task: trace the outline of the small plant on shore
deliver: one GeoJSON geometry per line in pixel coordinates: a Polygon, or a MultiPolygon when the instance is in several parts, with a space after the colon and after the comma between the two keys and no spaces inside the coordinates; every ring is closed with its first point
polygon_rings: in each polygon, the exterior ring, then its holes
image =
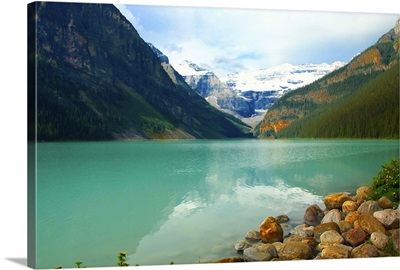
{"type": "Polygon", "coordinates": [[[126,261],[126,256],[127,252],[119,252],[118,259],[118,263],[117,265],[121,267],[124,266],[129,266],[128,262],[127,264],[126,261]]]}
{"type": "Polygon", "coordinates": [[[80,266],[84,263],[80,261],[78,261],[74,263],[77,265],[77,268],[86,268],[86,266],[82,266],[82,267],[80,266]]]}
{"type": "Polygon", "coordinates": [[[371,191],[369,194],[369,199],[375,200],[379,200],[380,198],[384,196],[390,199],[393,203],[396,209],[399,205],[399,159],[392,159],[391,161],[382,165],[382,169],[378,172],[377,176],[373,178],[371,189],[371,191]]]}

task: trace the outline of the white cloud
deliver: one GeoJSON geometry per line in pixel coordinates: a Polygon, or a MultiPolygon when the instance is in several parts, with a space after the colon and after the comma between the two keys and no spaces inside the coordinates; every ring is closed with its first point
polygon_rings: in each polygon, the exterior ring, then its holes
{"type": "Polygon", "coordinates": [[[188,59],[200,64],[205,63],[220,77],[236,71],[260,69],[284,63],[296,64],[347,61],[357,53],[365,49],[372,44],[395,24],[396,16],[387,14],[376,14],[321,12],[289,11],[213,8],[164,7],[150,6],[125,6],[121,11],[128,14],[127,19],[132,18],[134,26],[138,25],[142,29],[137,29],[145,40],[152,43],[167,55],[172,62],[188,59]]]}

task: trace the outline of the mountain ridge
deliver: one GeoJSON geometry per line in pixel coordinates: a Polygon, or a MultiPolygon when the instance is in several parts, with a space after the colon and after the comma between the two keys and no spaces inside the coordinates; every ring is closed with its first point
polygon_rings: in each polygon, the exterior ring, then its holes
{"type": "MultiPolygon", "coordinates": [[[[367,127],[371,129],[378,128],[365,125],[357,133],[349,129],[338,133],[332,129],[342,130],[341,124],[337,119],[337,115],[341,115],[347,121],[342,123],[343,126],[359,126],[356,121],[367,121],[372,118],[366,112],[364,118],[360,117],[357,112],[345,108],[351,104],[367,106],[370,110],[380,115],[380,111],[376,111],[374,106],[382,111],[385,105],[378,103],[374,105],[366,98],[362,98],[363,95],[356,93],[363,93],[368,98],[370,92],[375,92],[380,89],[383,95],[389,95],[398,104],[398,98],[399,86],[396,77],[396,70],[398,74],[399,53],[398,55],[399,41],[398,35],[399,29],[399,19],[393,28],[386,33],[375,43],[356,56],[346,65],[334,71],[311,84],[298,89],[285,95],[273,105],[255,130],[255,135],[262,138],[291,137],[336,137],[383,138],[398,137],[398,131],[392,134],[379,132],[370,132],[367,127]],[[312,132],[312,129],[321,130],[317,124],[324,125],[329,132],[319,133],[312,132]],[[319,119],[327,119],[335,121],[336,125],[326,126],[319,119]],[[342,111],[350,112],[354,115],[350,118],[340,113],[342,111]],[[354,96],[358,97],[358,101],[354,100],[354,96]],[[384,75],[387,71],[390,75],[384,75]],[[386,89],[383,85],[387,85],[386,89]]],[[[385,113],[385,116],[394,119],[393,124],[398,127],[398,115],[396,115],[396,104],[392,104],[392,114],[385,113]]],[[[393,121],[386,119],[380,119],[381,122],[389,123],[393,121]]],[[[378,101],[384,102],[382,98],[378,101]]]]}
{"type": "Polygon", "coordinates": [[[183,61],[172,64],[190,86],[198,92],[212,104],[221,110],[226,111],[241,118],[245,122],[252,121],[247,118],[257,118],[266,112],[272,104],[278,100],[283,95],[288,92],[296,89],[303,85],[307,84],[344,65],[345,63],[337,61],[330,65],[325,63],[319,64],[307,64],[299,65],[285,64],[250,72],[239,73],[231,74],[224,78],[220,79],[210,70],[188,60],[183,61]]]}
{"type": "Polygon", "coordinates": [[[217,138],[246,137],[248,129],[243,123],[220,112],[210,105],[186,84],[172,80],[162,66],[160,60],[149,45],[141,38],[136,30],[114,5],[106,4],[92,4],[70,3],[35,2],[34,15],[37,34],[37,45],[36,58],[28,58],[36,62],[38,67],[37,86],[37,132],[38,140],[78,140],[190,138],[217,138]]]}

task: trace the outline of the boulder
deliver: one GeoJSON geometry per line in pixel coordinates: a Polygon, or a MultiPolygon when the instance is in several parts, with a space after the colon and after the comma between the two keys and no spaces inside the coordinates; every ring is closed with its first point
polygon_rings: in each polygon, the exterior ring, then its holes
{"type": "Polygon", "coordinates": [[[279,257],[278,256],[278,255],[274,245],[270,244],[263,244],[259,243],[261,244],[256,244],[248,248],[243,251],[243,256],[244,260],[248,262],[263,261],[269,261],[273,258],[279,257]]]}
{"type": "Polygon", "coordinates": [[[290,232],[291,235],[298,235],[304,238],[311,236],[313,236],[313,231],[314,227],[313,226],[309,226],[305,224],[302,224],[297,226],[292,230],[290,232]]]}
{"type": "Polygon", "coordinates": [[[360,215],[360,213],[356,212],[351,212],[347,214],[345,218],[345,221],[350,222],[348,223],[354,224],[355,221],[358,220],[358,219],[360,215]]]}
{"type": "Polygon", "coordinates": [[[347,221],[343,220],[340,220],[338,226],[339,224],[340,231],[342,234],[352,229],[353,229],[353,224],[347,221]]]}
{"type": "Polygon", "coordinates": [[[383,208],[384,209],[392,209],[394,205],[392,201],[388,198],[384,196],[382,197],[378,200],[378,202],[379,206],[383,208]]]}
{"type": "Polygon", "coordinates": [[[320,224],[323,217],[324,217],[324,213],[320,207],[317,205],[316,204],[309,206],[306,210],[304,216],[304,223],[311,226],[315,226],[320,224]]]}
{"type": "Polygon", "coordinates": [[[321,254],[321,258],[324,259],[331,259],[348,258],[350,257],[351,249],[352,248],[342,244],[333,244],[335,245],[328,246],[322,250],[321,254]]]}
{"type": "Polygon", "coordinates": [[[370,239],[373,245],[377,248],[381,250],[385,249],[387,247],[389,238],[387,235],[379,232],[373,232],[370,237],[370,239]]]}
{"type": "Polygon", "coordinates": [[[393,229],[395,230],[391,230],[392,238],[393,242],[393,246],[396,251],[399,252],[400,252],[400,229],[393,229]]]}
{"type": "Polygon", "coordinates": [[[283,230],[281,226],[277,221],[276,219],[272,217],[267,217],[263,222],[260,227],[259,231],[261,240],[266,243],[281,242],[283,237],[283,230]]]}
{"type": "Polygon", "coordinates": [[[313,231],[314,232],[314,236],[317,241],[320,242],[320,236],[325,232],[331,230],[335,230],[338,232],[340,232],[339,226],[335,223],[333,222],[329,222],[331,223],[327,223],[321,224],[315,227],[313,231]]]}
{"type": "Polygon", "coordinates": [[[237,241],[234,245],[234,249],[238,252],[242,252],[246,249],[252,246],[251,245],[251,244],[245,241],[239,240],[241,241],[237,241]]]}
{"type": "Polygon", "coordinates": [[[287,215],[280,215],[274,218],[276,219],[278,223],[285,223],[291,220],[290,219],[287,215]]]}
{"type": "Polygon", "coordinates": [[[248,240],[255,241],[259,241],[261,240],[260,235],[260,233],[259,232],[254,230],[250,230],[246,235],[245,238],[248,240]]]}
{"type": "Polygon", "coordinates": [[[352,201],[345,201],[342,205],[342,210],[345,215],[346,215],[351,212],[357,211],[357,210],[359,206],[356,202],[352,201]]]}
{"type": "Polygon", "coordinates": [[[345,241],[345,243],[347,243],[354,247],[359,245],[363,243],[367,237],[367,235],[364,230],[360,228],[355,228],[357,229],[352,229],[342,234],[343,237],[345,241]]]}
{"type": "Polygon", "coordinates": [[[400,218],[400,212],[396,210],[390,209],[385,209],[385,210],[374,212],[373,215],[379,222],[383,224],[386,228],[391,229],[395,229],[399,228],[400,218]]]}
{"type": "Polygon", "coordinates": [[[361,214],[368,213],[372,215],[374,212],[383,210],[383,208],[379,206],[378,202],[370,200],[371,201],[366,201],[364,202],[359,206],[357,211],[361,214]]]}
{"type": "Polygon", "coordinates": [[[334,222],[337,224],[339,224],[339,221],[343,220],[345,216],[344,216],[343,212],[337,209],[332,209],[325,215],[321,221],[321,223],[325,223],[334,222]]]}
{"type": "Polygon", "coordinates": [[[330,231],[326,231],[320,236],[320,240],[322,244],[342,244],[344,241],[343,237],[335,230],[328,230],[330,231]]]}
{"type": "Polygon", "coordinates": [[[278,253],[280,259],[285,260],[299,260],[310,259],[313,257],[311,248],[308,245],[301,242],[289,242],[284,244],[283,244],[278,253]]]}
{"type": "Polygon", "coordinates": [[[318,243],[314,237],[306,237],[308,238],[304,238],[301,242],[308,245],[311,248],[315,248],[318,244],[318,243]]]}
{"type": "Polygon", "coordinates": [[[229,258],[225,258],[218,261],[216,262],[219,263],[227,263],[240,262],[244,262],[244,259],[239,257],[231,257],[229,258]]]}
{"type": "Polygon", "coordinates": [[[342,204],[346,201],[351,200],[351,199],[348,194],[344,193],[336,193],[327,196],[323,199],[324,201],[325,206],[330,210],[335,209],[342,209],[342,204]]]}
{"type": "Polygon", "coordinates": [[[377,248],[374,245],[365,243],[351,250],[351,257],[354,258],[367,258],[378,257],[379,255],[377,248]]]}
{"type": "Polygon", "coordinates": [[[362,201],[364,201],[368,196],[368,195],[371,191],[371,187],[367,186],[364,186],[357,189],[356,194],[353,199],[353,200],[357,202],[362,201]]]}
{"type": "Polygon", "coordinates": [[[306,238],[299,235],[295,234],[293,235],[291,235],[283,239],[283,243],[292,242],[302,242],[303,238],[304,239],[306,238]]]}
{"type": "Polygon", "coordinates": [[[275,248],[278,253],[278,255],[281,248],[282,248],[284,244],[280,242],[274,242],[276,243],[272,243],[272,244],[275,248]]]}
{"type": "Polygon", "coordinates": [[[360,228],[370,235],[371,234],[374,232],[380,232],[384,234],[386,233],[386,230],[384,226],[375,218],[371,215],[367,213],[363,213],[365,214],[361,214],[357,222],[354,223],[354,227],[357,228],[359,227],[360,228]]]}

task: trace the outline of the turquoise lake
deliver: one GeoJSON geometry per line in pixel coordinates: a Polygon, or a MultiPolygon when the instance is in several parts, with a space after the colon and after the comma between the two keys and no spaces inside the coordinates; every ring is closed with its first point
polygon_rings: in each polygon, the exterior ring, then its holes
{"type": "Polygon", "coordinates": [[[174,141],[79,142],[61,143],[37,143],[37,268],[76,267],[74,262],[81,261],[88,267],[116,266],[118,252],[128,251],[128,264],[150,265],[175,263],[182,264],[215,261],[222,258],[236,255],[232,247],[237,240],[243,239],[248,230],[258,230],[260,224],[267,216],[287,215],[292,219],[286,229],[301,223],[305,208],[315,203],[323,207],[322,198],[327,194],[344,191],[353,192],[360,186],[369,185],[383,163],[399,156],[399,141],[373,140],[180,140],[174,141]]]}

